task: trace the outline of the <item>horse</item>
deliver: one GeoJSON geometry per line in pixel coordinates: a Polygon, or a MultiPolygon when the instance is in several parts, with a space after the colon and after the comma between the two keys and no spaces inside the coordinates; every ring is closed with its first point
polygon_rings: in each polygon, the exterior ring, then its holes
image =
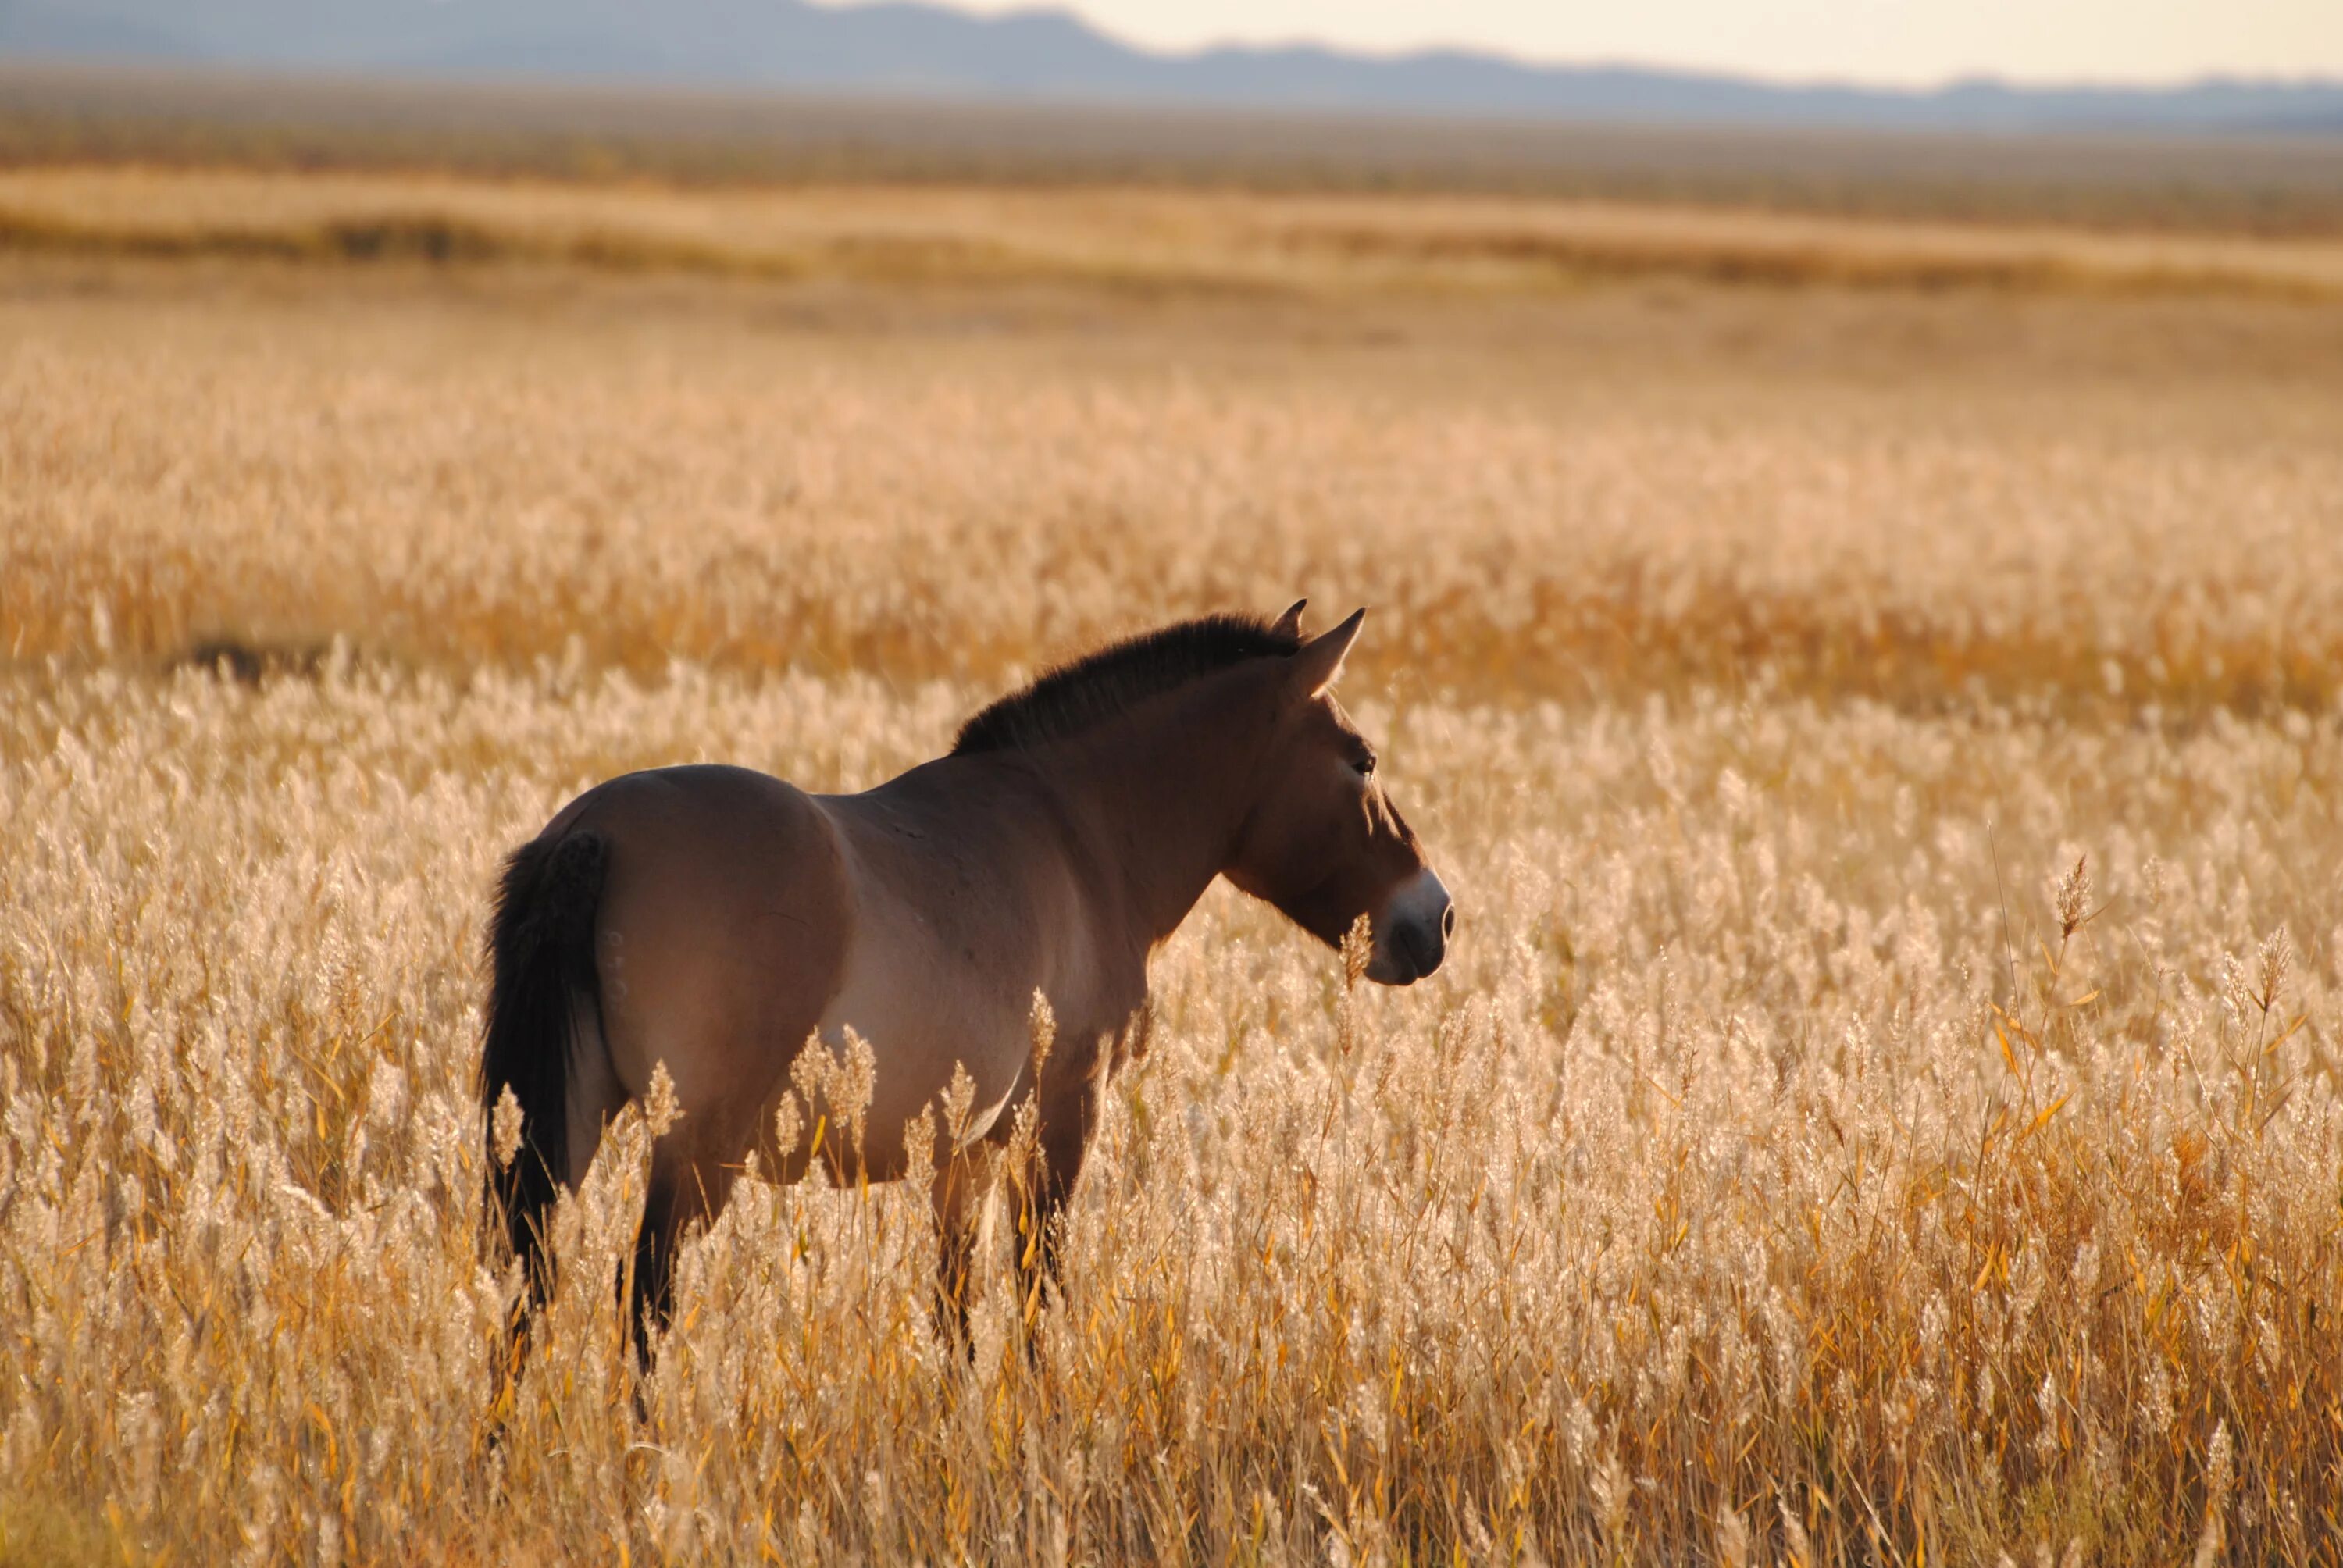
{"type": "Polygon", "coordinates": [[[950,753],[859,795],[816,795],[739,766],[675,766],[615,777],[578,797],[506,860],[488,931],[489,989],[478,1081],[488,1149],[483,1244],[525,1268],[504,1369],[516,1377],[554,1276],[547,1225],[560,1188],[577,1189],[613,1116],[637,1099],[659,1104],[624,1325],[643,1370],[671,1315],[676,1251],[688,1231],[716,1218],[745,1168],[792,1182],[819,1161],[840,1181],[893,1181],[914,1169],[915,1122],[957,1098],[931,1192],[940,1240],[936,1312],[964,1336],[973,1221],[1024,1125],[1020,1283],[1033,1305],[1058,1271],[1058,1217],[1079,1180],[1111,1071],[1144,1046],[1149,959],[1220,876],[1321,940],[1338,947],[1365,916],[1370,980],[1402,987],[1439,970],[1456,919],[1450,897],[1378,775],[1376,755],[1331,692],[1366,613],[1310,639],[1301,633],[1302,601],[1275,620],[1226,614],[1166,626],[1061,666],[967,720],[950,753]],[[863,1040],[871,1071],[854,1137],[790,1138],[799,1059],[863,1040]],[[1057,1026],[1045,1052],[1031,1026],[1043,1002],[1057,1026]]]}

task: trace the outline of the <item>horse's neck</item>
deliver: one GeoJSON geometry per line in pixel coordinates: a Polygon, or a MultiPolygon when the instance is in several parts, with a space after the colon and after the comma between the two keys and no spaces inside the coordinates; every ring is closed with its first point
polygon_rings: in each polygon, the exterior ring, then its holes
{"type": "Polygon", "coordinates": [[[1146,711],[1109,721],[1067,745],[1060,780],[1076,820],[1084,824],[1088,848],[1140,936],[1149,947],[1167,938],[1185,918],[1225,865],[1250,806],[1256,759],[1240,739],[1250,727],[1218,717],[1205,693],[1188,700],[1150,705],[1146,711]]]}

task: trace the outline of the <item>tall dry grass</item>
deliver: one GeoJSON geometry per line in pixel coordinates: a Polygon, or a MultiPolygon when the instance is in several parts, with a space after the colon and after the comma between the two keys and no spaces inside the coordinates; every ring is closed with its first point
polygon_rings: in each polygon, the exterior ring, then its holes
{"type": "Polygon", "coordinates": [[[2125,306],[2058,336],[2046,383],[2018,345],[1978,350],[2016,307],[1611,297],[1491,318],[817,296],[337,283],[31,271],[0,307],[0,610],[14,657],[0,682],[0,1552],[28,1561],[2334,1561],[2343,1471],[2343,1170],[2334,1001],[2343,966],[2336,387],[2286,354],[2324,317],[2125,306]],[[749,1189],[685,1261],[677,1330],[635,1419],[611,1297],[645,1151],[632,1113],[560,1224],[565,1282],[505,1442],[487,1446],[488,1362],[513,1281],[477,1263],[476,944],[495,857],[579,786],[623,768],[716,756],[850,789],[936,752],[971,706],[1053,651],[1198,606],[1278,606],[1291,591],[1379,605],[1347,689],[1463,915],[1451,968],[1409,992],[1347,991],[1332,957],[1224,889],[1160,957],[1154,1051],[1117,1083],[1031,1361],[998,1246],[984,1256],[971,1366],[930,1336],[926,1206],[900,1194],[749,1189]],[[2074,361],[2079,345],[2140,338],[2189,375],[2140,381],[2074,361]],[[188,654],[208,638],[280,658],[251,682],[188,654]]]}
{"type": "Polygon", "coordinates": [[[1855,1561],[2083,1548],[2086,1561],[2148,1561],[2226,1532],[2246,1558],[2312,1561],[2334,1540],[2338,1096],[2334,1073],[2337,720],[2073,735],[2050,723],[1904,718],[1868,701],[1504,709],[1361,699],[1468,918],[1452,971],[1407,995],[1344,995],[1332,962],[1257,909],[1219,893],[1160,961],[1156,1052],[1121,1081],[1071,1225],[1068,1289],[1025,1363],[1001,1258],[990,1261],[969,1369],[929,1336],[924,1205],[900,1197],[750,1190],[689,1259],[648,1425],[631,1420],[609,1281],[628,1241],[644,1146],[630,1124],[561,1226],[568,1279],[505,1446],[483,1448],[488,1360],[508,1290],[475,1263],[474,939],[493,857],[580,782],[615,768],[712,753],[850,788],[932,751],[973,692],[822,678],[451,678],[332,673],[251,690],[203,675],[15,684],[7,708],[0,1299],[5,1304],[6,1523],[205,1559],[1009,1558],[1534,1556],[1855,1561]],[[2087,851],[2091,889],[2062,915],[2049,881],[2087,851]]]}

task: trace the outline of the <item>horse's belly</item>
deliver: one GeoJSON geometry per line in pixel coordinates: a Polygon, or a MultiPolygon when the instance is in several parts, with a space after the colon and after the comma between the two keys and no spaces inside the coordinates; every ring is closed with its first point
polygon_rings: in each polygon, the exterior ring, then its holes
{"type": "Polygon", "coordinates": [[[820,1034],[832,1050],[843,1050],[848,1030],[870,1044],[875,1074],[865,1134],[866,1157],[875,1177],[896,1163],[903,1149],[903,1130],[930,1105],[935,1109],[940,1155],[941,1131],[956,1067],[966,1073],[973,1092],[960,1141],[971,1142],[990,1131],[1021,1088],[1030,1050],[1027,1018],[997,977],[975,974],[920,941],[865,930],[850,949],[842,984],[820,1019],[820,1034]]]}

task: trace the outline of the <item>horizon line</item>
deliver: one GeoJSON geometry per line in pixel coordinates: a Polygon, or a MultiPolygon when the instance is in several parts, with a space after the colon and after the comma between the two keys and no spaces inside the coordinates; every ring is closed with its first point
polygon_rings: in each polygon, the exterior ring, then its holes
{"type": "Polygon", "coordinates": [[[1397,64],[1433,58],[1461,58],[1511,66],[1533,73],[1639,74],[1749,85],[1788,92],[1843,91],[1910,97],[1930,97],[1966,87],[1986,86],[2029,93],[2157,93],[2215,86],[2306,90],[2343,90],[2343,70],[2291,73],[2214,67],[2168,76],[2127,77],[2047,74],[2037,75],[1991,67],[1959,68],[1929,77],[1863,78],[1832,72],[1775,72],[1755,67],[1684,63],[1617,55],[1560,56],[1532,54],[1488,42],[1430,40],[1398,46],[1348,43],[1304,33],[1262,39],[1226,36],[1184,45],[1152,43],[1088,14],[1068,0],[1037,0],[996,10],[975,8],[955,0],[805,0],[814,7],[833,12],[890,8],[937,10],[978,22],[1053,20],[1071,23],[1120,47],[1165,62],[1194,61],[1228,54],[1315,53],[1363,63],[1397,64]]]}

